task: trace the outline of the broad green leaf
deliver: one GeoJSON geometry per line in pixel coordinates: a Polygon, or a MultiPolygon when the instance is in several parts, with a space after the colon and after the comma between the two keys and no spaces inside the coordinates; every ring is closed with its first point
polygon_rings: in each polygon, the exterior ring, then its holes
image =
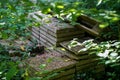
{"type": "Polygon", "coordinates": [[[3,23],[0,23],[0,27],[2,25],[5,25],[5,22],[1,22],[3,23]]]}
{"type": "Polygon", "coordinates": [[[72,12],[76,12],[76,9],[71,9],[68,11],[72,12]]]}
{"type": "Polygon", "coordinates": [[[77,6],[81,3],[79,2],[75,2],[74,5],[77,6]]]}
{"type": "Polygon", "coordinates": [[[98,0],[97,6],[99,6],[102,2],[104,0],[98,0]]]}
{"type": "Polygon", "coordinates": [[[100,53],[96,54],[100,57],[104,57],[103,58],[109,57],[108,56],[110,52],[109,50],[106,50],[102,53],[100,53]]]}
{"type": "Polygon", "coordinates": [[[111,22],[119,21],[120,19],[117,17],[113,17],[111,20],[111,22]]]}
{"type": "Polygon", "coordinates": [[[110,56],[113,57],[117,57],[118,55],[118,53],[114,52],[110,53],[110,56]]]}
{"type": "Polygon", "coordinates": [[[104,29],[105,28],[110,24],[106,22],[107,23],[103,23],[98,26],[102,29],[104,29]]]}
{"type": "Polygon", "coordinates": [[[109,60],[105,62],[105,64],[109,64],[112,63],[112,60],[109,60]]]}
{"type": "Polygon", "coordinates": [[[88,50],[88,48],[83,48],[78,51],[80,54],[80,52],[84,52],[88,50]]]}
{"type": "Polygon", "coordinates": [[[65,7],[62,5],[57,5],[57,8],[62,9],[65,7]]]}
{"type": "Polygon", "coordinates": [[[11,80],[13,77],[14,76],[15,76],[18,71],[16,67],[17,66],[12,66],[12,68],[7,72],[6,76],[7,80],[11,80]]]}
{"type": "Polygon", "coordinates": [[[48,7],[47,12],[50,12],[52,10],[49,8],[48,7]]]}
{"type": "Polygon", "coordinates": [[[2,73],[4,72],[0,72],[0,76],[2,73]]]}

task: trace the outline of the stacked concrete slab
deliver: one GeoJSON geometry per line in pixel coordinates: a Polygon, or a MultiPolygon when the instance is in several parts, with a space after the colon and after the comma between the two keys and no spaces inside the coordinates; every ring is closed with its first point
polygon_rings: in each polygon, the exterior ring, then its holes
{"type": "Polygon", "coordinates": [[[26,60],[25,62],[27,62],[27,65],[31,66],[30,70],[29,71],[29,75],[32,77],[36,77],[34,76],[38,77],[42,77],[42,80],[70,80],[74,79],[75,75],[76,71],[75,73],[75,69],[76,61],[75,60],[71,60],[70,58],[64,56],[63,58],[63,54],[59,54],[58,52],[54,53],[51,53],[47,54],[47,53],[40,55],[42,56],[37,56],[37,59],[36,57],[32,57],[26,60]],[[41,65],[43,64],[47,65],[42,68],[38,67],[41,65]],[[49,59],[49,63],[48,61],[49,59]]]}
{"type": "Polygon", "coordinates": [[[81,31],[77,28],[76,28],[73,26],[67,23],[61,21],[55,18],[44,15],[39,12],[35,12],[37,13],[31,13],[30,15],[31,17],[36,19],[36,21],[42,23],[40,27],[33,27],[32,30],[32,35],[34,36],[31,36],[43,45],[43,46],[48,47],[55,46],[59,46],[61,42],[73,39],[74,38],[78,38],[79,36],[79,38],[84,36],[84,32],[82,29],[81,31]],[[40,15],[43,19],[39,18],[40,15]],[[47,19],[44,19],[45,18],[47,19]]]}
{"type": "Polygon", "coordinates": [[[83,37],[84,33],[84,31],[81,31],[67,23],[61,22],[55,18],[51,18],[50,21],[50,23],[48,23],[45,25],[41,27],[40,28],[40,33],[41,39],[40,37],[41,43],[43,43],[44,44],[48,42],[49,43],[53,46],[59,46],[61,42],[73,39],[73,38],[82,37],[83,37]]]}
{"type": "Polygon", "coordinates": [[[98,60],[99,61],[97,58],[82,60],[77,61],[64,56],[64,54],[61,54],[57,52],[56,53],[52,54],[54,53],[50,53],[48,54],[46,53],[40,56],[30,58],[24,62],[27,62],[27,66],[28,65],[31,67],[29,71],[29,75],[32,77],[42,77],[42,80],[74,80],[78,78],[83,74],[88,74],[88,75],[85,76],[89,76],[91,73],[93,76],[93,78],[99,77],[99,74],[101,77],[101,73],[104,74],[104,66],[102,64],[98,64],[98,60]],[[40,64],[41,66],[42,64],[46,64],[47,65],[43,67],[45,68],[40,68],[40,64]],[[47,61],[51,59],[53,61],[49,62],[51,61],[47,62],[47,61]],[[54,55],[55,54],[57,55],[54,55]],[[89,74],[88,73],[89,71],[89,74]]]}
{"type": "MultiPolygon", "coordinates": [[[[56,72],[56,69],[50,72],[57,73],[59,75],[56,75],[52,78],[48,79],[51,80],[73,80],[77,75],[90,71],[94,71],[94,74],[97,74],[104,73],[104,65],[102,64],[98,64],[99,62],[99,60],[95,54],[91,55],[90,56],[89,51],[80,52],[80,53],[77,51],[83,48],[80,46],[76,46],[75,48],[69,49],[68,46],[69,42],[74,38],[78,38],[81,43],[86,40],[91,39],[90,37],[85,37],[84,34],[85,31],[94,36],[98,36],[99,34],[99,29],[97,28],[98,24],[99,23],[94,23],[94,19],[91,23],[90,17],[88,22],[86,16],[80,17],[81,21],[79,21],[83,24],[77,25],[75,26],[77,27],[72,26],[69,24],[61,21],[56,18],[51,17],[47,15],[45,15],[40,12],[34,12],[36,13],[31,13],[30,16],[31,17],[36,19],[36,21],[41,23],[41,26],[39,27],[33,27],[32,30],[32,38],[38,40],[36,41],[47,48],[51,47],[56,46],[55,50],[50,50],[49,51],[54,53],[56,52],[63,55],[68,57],[68,58],[73,60],[75,61],[71,68],[68,69],[68,65],[66,66],[60,66],[62,67],[58,69],[64,68],[61,70],[59,70],[56,72]],[[93,26],[92,28],[88,26],[93,26]],[[91,25],[92,22],[93,25],[91,25]],[[90,24],[89,23],[90,20],[90,24]]],[[[49,73],[46,74],[49,75],[49,73]]],[[[55,55],[54,57],[56,57],[55,55]]]]}
{"type": "MultiPolygon", "coordinates": [[[[69,48],[68,46],[70,43],[70,41],[66,41],[61,43],[62,48],[61,49],[59,48],[56,50],[63,54],[67,56],[72,59],[76,60],[77,61],[76,64],[76,68],[77,74],[79,74],[90,71],[91,72],[91,73],[98,75],[99,74],[104,73],[104,69],[105,71],[104,66],[103,64],[99,64],[100,62],[99,58],[94,54],[89,54],[90,51],[86,50],[88,51],[84,51],[80,52],[78,51],[84,48],[84,47],[79,45],[72,48],[69,48]],[[93,72],[92,73],[91,71],[95,71],[93,72]]],[[[79,40],[77,40],[81,43],[86,40],[92,39],[89,37],[85,37],[83,38],[79,40]]]]}
{"type": "Polygon", "coordinates": [[[80,15],[82,16],[78,17],[78,21],[77,22],[81,24],[77,24],[76,27],[78,27],[78,28],[83,30],[91,35],[96,37],[100,36],[100,33],[104,30],[99,27],[100,22],[86,15],[80,15]]]}
{"type": "Polygon", "coordinates": [[[39,31],[39,27],[32,27],[32,31],[31,29],[32,33],[31,31],[32,36],[31,36],[33,40],[36,40],[39,44],[40,42],[40,38],[39,31]]]}

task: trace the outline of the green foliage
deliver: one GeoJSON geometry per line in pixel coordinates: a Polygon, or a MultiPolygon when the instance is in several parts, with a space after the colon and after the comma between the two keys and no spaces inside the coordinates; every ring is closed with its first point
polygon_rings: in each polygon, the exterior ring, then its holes
{"type": "Polygon", "coordinates": [[[104,63],[106,67],[106,80],[115,80],[119,78],[120,70],[119,72],[120,66],[120,42],[118,41],[109,41],[97,43],[94,42],[94,40],[89,40],[85,41],[83,43],[79,43],[78,41],[73,41],[72,43],[74,42],[76,43],[72,45],[71,43],[70,45],[70,47],[74,47],[80,44],[81,45],[85,47],[80,50],[77,52],[88,51],[89,51],[89,54],[95,54],[100,57],[98,58],[103,61],[100,62],[103,63],[104,63]]]}
{"type": "Polygon", "coordinates": [[[19,69],[17,65],[19,64],[14,62],[13,62],[9,60],[10,61],[5,61],[5,58],[4,61],[1,62],[0,60],[0,66],[1,64],[0,69],[0,79],[3,80],[14,80],[12,79],[18,80],[22,79],[22,76],[21,76],[24,72],[24,70],[23,69],[19,69]]]}
{"type": "Polygon", "coordinates": [[[15,74],[19,71],[16,69],[16,66],[14,66],[7,72],[6,77],[7,80],[11,80],[11,78],[15,75],[17,75],[15,74]]]}
{"type": "Polygon", "coordinates": [[[8,45],[4,45],[0,44],[0,79],[3,80],[23,80],[24,76],[21,76],[25,73],[27,73],[25,68],[19,68],[19,64],[21,64],[21,60],[26,58],[27,55],[28,57],[28,51],[22,46],[15,47],[15,45],[13,45],[14,41],[12,41],[20,38],[20,37],[29,39],[28,38],[30,37],[28,37],[30,33],[27,29],[33,25],[32,20],[29,20],[28,18],[28,14],[31,12],[38,10],[39,6],[38,7],[32,2],[28,0],[0,0],[0,39],[5,39],[9,40],[10,44],[9,42],[8,45]]]}
{"type": "Polygon", "coordinates": [[[105,64],[118,63],[119,63],[120,55],[120,42],[118,41],[109,41],[97,43],[95,43],[93,39],[85,41],[82,43],[80,43],[76,41],[72,41],[71,43],[75,42],[77,44],[72,44],[74,45],[70,44],[71,47],[74,47],[80,44],[81,45],[85,47],[80,50],[79,51],[79,52],[86,51],[90,51],[90,54],[97,54],[101,59],[105,59],[102,61],[105,61],[105,64]]]}
{"type": "Polygon", "coordinates": [[[17,38],[20,36],[22,36],[27,37],[29,34],[27,30],[26,29],[27,27],[32,25],[33,24],[30,19],[29,21],[27,18],[28,13],[33,11],[40,10],[44,13],[47,14],[52,14],[52,15],[61,19],[65,21],[67,20],[68,21],[75,26],[77,18],[82,14],[86,14],[93,17],[97,19],[101,22],[100,28],[109,27],[110,29],[108,35],[107,33],[103,33],[103,36],[107,38],[108,38],[113,36],[119,38],[120,36],[116,35],[120,32],[119,26],[120,26],[119,22],[120,18],[119,13],[119,5],[120,1],[118,0],[111,1],[109,0],[97,0],[93,1],[89,0],[61,0],[57,1],[53,0],[48,1],[46,0],[39,0],[35,3],[32,2],[28,0],[21,1],[17,0],[16,1],[8,0],[6,1],[1,1],[0,8],[1,8],[0,13],[1,17],[0,18],[0,30],[2,30],[2,32],[0,32],[0,37],[6,39],[9,37],[11,39],[17,38]],[[108,7],[108,5],[110,6],[112,7],[108,7]],[[114,7],[113,5],[114,3],[114,7]]]}
{"type": "Polygon", "coordinates": [[[0,30],[1,30],[0,34],[0,38],[7,39],[9,39],[7,38],[14,40],[12,39],[16,39],[20,37],[20,36],[27,37],[29,34],[27,30],[26,31],[27,27],[31,26],[31,24],[32,22],[27,18],[28,14],[29,13],[36,10],[35,7],[35,3],[34,5],[31,1],[27,0],[21,0],[23,1],[19,0],[14,0],[16,1],[12,0],[4,0],[6,1],[1,0],[0,3],[0,9],[1,7],[0,12],[0,30]]]}
{"type": "Polygon", "coordinates": [[[43,13],[46,13],[51,14],[56,17],[65,21],[69,22],[74,25],[75,25],[78,17],[82,14],[87,14],[87,15],[92,17],[100,21],[101,22],[100,27],[101,28],[103,28],[108,27],[107,31],[105,31],[102,33],[101,33],[104,38],[107,39],[120,39],[120,36],[117,34],[120,34],[120,27],[119,20],[120,22],[120,17],[119,13],[120,13],[119,9],[120,7],[119,5],[120,1],[118,0],[110,1],[112,0],[93,0],[95,1],[91,0],[61,0],[57,1],[53,0],[48,1],[46,0],[42,0],[38,1],[38,3],[39,4],[41,8],[40,8],[43,13]]]}
{"type": "MultiPolygon", "coordinates": [[[[0,44],[0,79],[3,80],[15,80],[13,79],[18,80],[20,80],[25,77],[21,75],[24,74],[25,70],[26,69],[22,68],[23,65],[21,61],[23,59],[25,59],[25,56],[27,52],[23,54],[24,51],[21,51],[19,48],[19,52],[15,53],[16,52],[10,53],[9,51],[13,49],[15,52],[16,48],[9,46],[7,46],[0,44]],[[18,66],[21,64],[22,64],[22,66],[18,66]],[[21,54],[21,56],[17,55],[20,54],[21,54]]],[[[18,52],[18,47],[17,50],[18,52]]]]}
{"type": "Polygon", "coordinates": [[[93,70],[89,70],[89,71],[81,73],[77,73],[76,79],[79,80],[83,80],[81,79],[86,80],[101,80],[99,78],[95,78],[97,77],[93,75],[95,74],[93,70]]]}

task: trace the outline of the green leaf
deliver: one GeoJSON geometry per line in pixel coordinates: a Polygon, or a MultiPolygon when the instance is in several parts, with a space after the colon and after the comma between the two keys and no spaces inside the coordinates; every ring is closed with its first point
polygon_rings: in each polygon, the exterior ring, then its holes
{"type": "Polygon", "coordinates": [[[118,17],[114,17],[109,21],[114,22],[119,21],[120,19],[118,17]]]}
{"type": "Polygon", "coordinates": [[[97,6],[99,6],[102,2],[104,0],[98,0],[97,6]]]}
{"type": "Polygon", "coordinates": [[[105,28],[110,24],[106,22],[107,23],[103,23],[98,26],[102,29],[105,28]]]}
{"type": "Polygon", "coordinates": [[[46,62],[49,63],[53,61],[53,58],[47,58],[46,62]]]}
{"type": "Polygon", "coordinates": [[[5,22],[1,22],[3,23],[0,23],[0,27],[2,25],[5,25],[5,22]]]}
{"type": "Polygon", "coordinates": [[[14,76],[15,76],[18,71],[16,67],[17,66],[14,66],[7,72],[6,77],[7,80],[11,80],[13,77],[14,76]]]}
{"type": "Polygon", "coordinates": [[[73,8],[73,9],[68,10],[71,12],[76,12],[76,9],[73,8]]]}
{"type": "Polygon", "coordinates": [[[117,57],[118,55],[118,53],[114,52],[110,53],[110,56],[113,57],[117,57]]]}
{"type": "Polygon", "coordinates": [[[62,5],[57,5],[56,7],[60,9],[63,9],[65,7],[62,5]]]}
{"type": "Polygon", "coordinates": [[[42,64],[38,67],[41,69],[44,69],[46,66],[46,64],[42,64]]]}
{"type": "Polygon", "coordinates": [[[8,34],[4,32],[3,31],[2,36],[3,39],[7,39],[8,38],[8,34]]]}

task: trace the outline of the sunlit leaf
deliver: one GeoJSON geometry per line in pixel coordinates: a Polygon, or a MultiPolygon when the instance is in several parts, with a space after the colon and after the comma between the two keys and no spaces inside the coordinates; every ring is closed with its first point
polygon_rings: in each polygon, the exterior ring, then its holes
{"type": "Polygon", "coordinates": [[[97,6],[99,6],[102,2],[104,0],[98,0],[97,6]]]}
{"type": "Polygon", "coordinates": [[[25,51],[25,47],[24,46],[20,46],[20,49],[23,51],[25,51]]]}
{"type": "Polygon", "coordinates": [[[63,48],[59,48],[63,51],[67,51],[63,48]]]}
{"type": "Polygon", "coordinates": [[[70,61],[70,59],[65,59],[66,62],[70,61]]]}
{"type": "Polygon", "coordinates": [[[62,9],[65,7],[62,5],[57,5],[57,8],[62,9]]]}
{"type": "Polygon", "coordinates": [[[72,12],[76,12],[76,9],[71,9],[68,11],[72,12]]]}
{"type": "Polygon", "coordinates": [[[76,6],[80,4],[80,2],[76,2],[74,3],[76,6]]]}
{"type": "Polygon", "coordinates": [[[120,42],[116,42],[111,45],[114,46],[120,45],[120,42]]]}
{"type": "Polygon", "coordinates": [[[78,42],[73,40],[68,44],[68,48],[71,49],[73,47],[77,46],[78,44],[78,42]]]}
{"type": "Polygon", "coordinates": [[[105,16],[107,14],[103,13],[99,13],[100,16],[105,16]]]}
{"type": "Polygon", "coordinates": [[[48,8],[47,11],[50,12],[51,10],[52,9],[48,8]]]}
{"type": "Polygon", "coordinates": [[[98,26],[102,29],[105,28],[110,24],[108,23],[103,23],[98,26]]]}
{"type": "Polygon", "coordinates": [[[2,73],[4,72],[0,72],[0,76],[2,73]]]}
{"type": "Polygon", "coordinates": [[[102,53],[100,53],[96,54],[100,57],[104,57],[103,58],[109,57],[108,56],[110,52],[109,50],[106,50],[102,53]]]}
{"type": "Polygon", "coordinates": [[[109,60],[105,62],[105,64],[109,64],[113,62],[110,60],[109,60]]]}
{"type": "Polygon", "coordinates": [[[109,54],[111,55],[109,56],[113,57],[117,57],[118,55],[118,53],[113,52],[109,54]]]}
{"type": "Polygon", "coordinates": [[[109,43],[105,45],[106,48],[110,48],[111,46],[109,43]]]}
{"type": "Polygon", "coordinates": [[[104,15],[102,19],[105,18],[103,19],[108,19],[108,20],[112,19],[112,17],[108,15],[105,14],[105,17],[104,15]]]}
{"type": "Polygon", "coordinates": [[[111,20],[111,22],[119,21],[120,19],[117,17],[113,17],[111,20]]]}
{"type": "Polygon", "coordinates": [[[87,51],[89,49],[87,48],[83,48],[79,50],[78,53],[87,51]]]}
{"type": "Polygon", "coordinates": [[[5,25],[5,22],[1,22],[3,23],[0,23],[0,25],[5,25]]]}

